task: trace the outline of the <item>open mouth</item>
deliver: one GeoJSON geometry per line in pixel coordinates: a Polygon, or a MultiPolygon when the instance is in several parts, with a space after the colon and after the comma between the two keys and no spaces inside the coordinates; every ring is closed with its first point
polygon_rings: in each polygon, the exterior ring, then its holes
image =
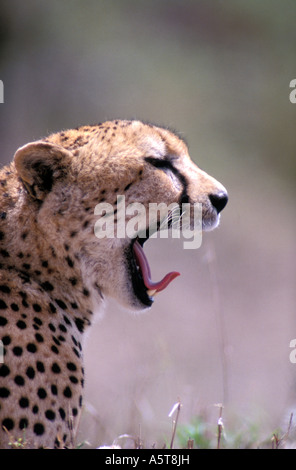
{"type": "Polygon", "coordinates": [[[165,289],[180,273],[176,272],[171,272],[167,274],[159,282],[153,282],[151,279],[151,272],[149,263],[143,249],[143,246],[147,238],[137,238],[133,240],[128,253],[128,260],[130,267],[133,289],[135,294],[141,303],[149,307],[153,302],[153,297],[159,292],[165,289]]]}

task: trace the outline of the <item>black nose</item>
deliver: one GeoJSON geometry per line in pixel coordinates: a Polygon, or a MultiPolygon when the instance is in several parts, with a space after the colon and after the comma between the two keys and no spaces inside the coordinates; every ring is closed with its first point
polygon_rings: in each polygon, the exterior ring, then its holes
{"type": "Polygon", "coordinates": [[[209,195],[209,198],[213,206],[214,206],[218,213],[222,211],[226,205],[228,201],[228,196],[226,192],[222,191],[221,192],[214,194],[209,195]]]}

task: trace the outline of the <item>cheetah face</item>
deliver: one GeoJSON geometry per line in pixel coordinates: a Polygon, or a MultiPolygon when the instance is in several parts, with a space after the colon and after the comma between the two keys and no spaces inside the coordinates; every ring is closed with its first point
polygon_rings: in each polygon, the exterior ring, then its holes
{"type": "Polygon", "coordinates": [[[27,204],[31,204],[34,209],[40,231],[58,253],[62,253],[64,244],[70,245],[79,264],[80,274],[93,296],[95,302],[101,302],[101,297],[110,296],[115,298],[123,305],[133,309],[140,310],[151,306],[155,294],[165,289],[179,273],[169,273],[160,281],[152,282],[149,263],[144,253],[144,245],[151,233],[151,223],[157,231],[162,217],[158,215],[151,221],[149,214],[151,204],[164,204],[167,208],[172,204],[182,209],[182,203],[189,206],[189,227],[194,225],[194,205],[202,204],[202,230],[211,230],[218,225],[221,211],[227,203],[227,192],[220,183],[200,169],[191,161],[185,142],[168,130],[136,121],[113,121],[101,125],[84,127],[56,134],[42,141],[33,143],[19,149],[15,156],[16,169],[27,191],[27,204]],[[112,215],[111,236],[97,236],[95,228],[102,221],[103,214],[99,208],[106,204],[105,214],[112,215]],[[120,202],[124,199],[125,207],[141,206],[144,211],[133,226],[133,215],[128,211],[122,220],[120,202]],[[122,233],[118,237],[118,227],[122,233]]]}
{"type": "MultiPolygon", "coordinates": [[[[189,191],[188,186],[193,193],[193,187],[198,183],[187,179],[182,170],[183,166],[186,168],[186,164],[182,157],[174,160],[174,163],[166,159],[156,159],[149,157],[144,159],[155,168],[153,170],[153,177],[154,185],[157,186],[157,179],[161,178],[160,186],[169,185],[173,185],[178,192],[175,199],[176,206],[179,210],[178,213],[182,214],[183,203],[192,205],[198,202],[202,204],[202,231],[208,231],[214,229],[219,223],[220,217],[220,213],[227,203],[227,193],[216,181],[189,163],[187,170],[190,175],[190,166],[193,171],[190,178],[198,177],[201,181],[206,180],[207,184],[216,186],[216,192],[202,193],[201,191],[196,199],[189,191]],[[164,172],[164,177],[159,171],[164,172]]],[[[155,295],[166,288],[179,274],[178,272],[170,272],[157,282],[153,282],[151,278],[151,273],[149,262],[144,253],[144,245],[147,240],[151,231],[148,221],[143,220],[144,229],[140,237],[136,236],[132,237],[131,241],[126,250],[126,258],[127,270],[130,276],[133,294],[140,301],[141,305],[148,307],[152,305],[155,295]]],[[[190,215],[190,226],[192,227],[195,223],[192,209],[190,215]]],[[[156,223],[158,232],[161,226],[159,218],[156,223]]],[[[172,217],[168,222],[168,226],[172,225],[172,217]]],[[[182,218],[178,221],[182,224],[182,218]]]]}

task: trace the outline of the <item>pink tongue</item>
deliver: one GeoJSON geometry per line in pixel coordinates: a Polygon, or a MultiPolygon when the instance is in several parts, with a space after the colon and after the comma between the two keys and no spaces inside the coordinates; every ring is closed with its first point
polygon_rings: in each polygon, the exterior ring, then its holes
{"type": "Polygon", "coordinates": [[[133,245],[134,254],[138,265],[141,271],[145,285],[148,290],[155,290],[159,292],[167,287],[171,281],[181,274],[177,272],[171,272],[166,275],[161,281],[157,282],[151,282],[151,274],[149,264],[147,259],[141,246],[137,240],[136,240],[133,245]]]}

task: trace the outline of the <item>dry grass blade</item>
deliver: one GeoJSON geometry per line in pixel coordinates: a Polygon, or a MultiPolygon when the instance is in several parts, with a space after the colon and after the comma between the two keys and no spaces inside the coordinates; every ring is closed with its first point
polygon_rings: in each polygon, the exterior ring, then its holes
{"type": "Polygon", "coordinates": [[[292,426],[293,417],[293,413],[291,413],[290,416],[288,427],[288,428],[285,434],[281,437],[279,437],[278,433],[273,433],[271,440],[272,444],[272,449],[278,449],[281,445],[289,436],[290,431],[292,426]]]}
{"type": "Polygon", "coordinates": [[[220,404],[218,404],[219,408],[220,408],[218,421],[217,426],[218,426],[217,439],[217,449],[220,449],[221,442],[221,438],[223,433],[224,426],[223,422],[222,415],[223,406],[220,404]]]}
{"type": "Polygon", "coordinates": [[[182,404],[181,406],[181,404],[180,399],[173,407],[170,413],[169,412],[169,417],[171,417],[175,412],[176,410],[176,417],[174,421],[173,422],[173,429],[171,441],[170,445],[170,449],[174,448],[173,447],[176,431],[178,420],[182,404]]]}

